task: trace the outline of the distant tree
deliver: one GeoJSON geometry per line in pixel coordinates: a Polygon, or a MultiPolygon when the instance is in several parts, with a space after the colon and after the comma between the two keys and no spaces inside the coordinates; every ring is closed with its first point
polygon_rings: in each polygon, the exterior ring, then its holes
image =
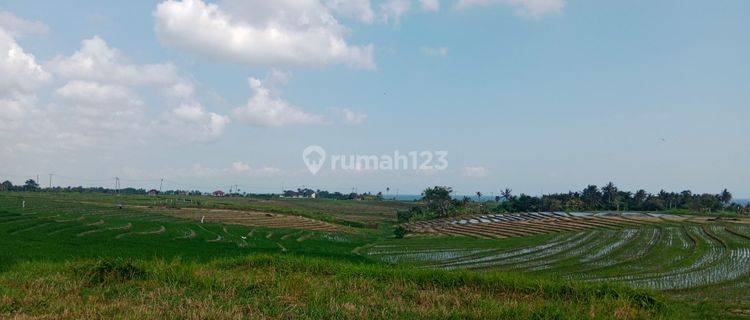
{"type": "Polygon", "coordinates": [[[501,196],[495,196],[494,198],[495,202],[499,202],[501,198],[501,196]]]}
{"type": "Polygon", "coordinates": [[[641,189],[637,191],[633,197],[633,208],[638,209],[642,209],[643,206],[645,202],[648,197],[648,195],[646,191],[642,189],[641,189]]]}
{"type": "Polygon", "coordinates": [[[2,182],[2,184],[0,184],[0,191],[12,191],[14,186],[13,185],[10,181],[6,180],[7,181],[2,182]]]}
{"type": "Polygon", "coordinates": [[[720,195],[720,201],[725,205],[730,203],[732,199],[732,194],[726,189],[724,189],[720,195]]]}
{"type": "Polygon", "coordinates": [[[649,197],[646,201],[645,206],[644,204],[644,209],[650,211],[660,211],[665,209],[664,201],[658,197],[649,197]]]}
{"type": "Polygon", "coordinates": [[[618,205],[618,190],[611,181],[607,185],[601,188],[602,192],[602,198],[604,205],[605,209],[617,209],[618,205]]]}
{"type": "Polygon", "coordinates": [[[547,208],[546,212],[547,211],[559,211],[563,209],[563,204],[561,200],[552,198],[554,199],[551,199],[546,202],[547,208]]]}
{"type": "Polygon", "coordinates": [[[508,188],[507,188],[501,192],[502,197],[507,201],[508,201],[512,200],[513,196],[512,194],[512,190],[508,188]]]}
{"type": "Polygon", "coordinates": [[[33,191],[38,189],[39,187],[38,183],[35,180],[31,179],[30,179],[25,182],[24,189],[27,191],[33,191]]]}
{"type": "Polygon", "coordinates": [[[453,205],[453,203],[451,195],[453,191],[452,188],[444,186],[437,186],[425,189],[422,194],[423,199],[426,203],[427,207],[431,210],[437,213],[442,217],[448,216],[453,205]]]}
{"type": "Polygon", "coordinates": [[[480,202],[481,200],[482,193],[479,191],[476,192],[477,197],[477,201],[480,202]]]}
{"type": "Polygon", "coordinates": [[[583,205],[583,203],[580,199],[576,197],[577,198],[572,198],[565,202],[565,209],[568,211],[576,211],[580,210],[583,205]]]}
{"type": "Polygon", "coordinates": [[[583,202],[585,208],[591,210],[595,210],[601,208],[601,203],[602,195],[599,189],[596,185],[589,185],[582,191],[581,195],[581,199],[583,202]]]}

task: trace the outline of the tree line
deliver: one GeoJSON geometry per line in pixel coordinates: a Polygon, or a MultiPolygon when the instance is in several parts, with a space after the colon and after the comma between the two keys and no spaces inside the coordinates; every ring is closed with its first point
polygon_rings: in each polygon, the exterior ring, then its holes
{"type": "Polygon", "coordinates": [[[375,194],[369,192],[361,193],[356,193],[354,192],[350,193],[332,192],[325,190],[321,190],[319,189],[315,190],[308,188],[298,188],[295,190],[283,190],[282,196],[290,198],[315,198],[322,199],[345,200],[383,200],[383,195],[381,191],[375,194]]]}
{"type": "Polygon", "coordinates": [[[694,193],[689,190],[678,192],[669,192],[662,190],[654,195],[642,189],[633,192],[621,190],[611,182],[601,187],[590,185],[580,191],[570,191],[566,193],[557,193],[534,196],[522,193],[518,195],[513,194],[512,190],[507,188],[501,191],[494,201],[481,201],[481,193],[477,191],[477,201],[472,201],[467,197],[460,199],[454,198],[452,188],[445,186],[436,186],[425,189],[422,194],[422,200],[423,206],[416,206],[410,210],[397,213],[400,221],[408,220],[412,217],[417,215],[443,217],[468,213],[494,213],[572,211],[655,211],[684,210],[694,212],[707,212],[728,211],[743,214],[750,214],[750,204],[742,205],[738,203],[732,202],[732,194],[726,189],[716,194],[704,193],[694,193]]]}
{"type": "Polygon", "coordinates": [[[33,179],[29,179],[22,185],[15,185],[11,182],[7,180],[0,183],[0,191],[19,192],[35,192],[35,191],[50,192],[90,193],[116,194],[135,195],[147,195],[151,193],[156,193],[164,195],[201,195],[202,193],[196,190],[169,190],[161,192],[157,192],[154,190],[148,190],[141,188],[136,188],[128,187],[119,189],[115,189],[100,187],[91,187],[73,186],[61,187],[43,188],[33,179]]]}

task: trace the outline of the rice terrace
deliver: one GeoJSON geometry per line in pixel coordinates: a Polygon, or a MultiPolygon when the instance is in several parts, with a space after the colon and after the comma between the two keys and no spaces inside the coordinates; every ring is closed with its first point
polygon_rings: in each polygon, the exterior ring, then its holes
{"type": "Polygon", "coordinates": [[[57,191],[34,192],[15,186],[16,192],[0,192],[0,233],[3,249],[0,254],[0,290],[3,317],[110,317],[135,312],[146,318],[233,318],[237,317],[322,318],[456,317],[461,318],[669,318],[744,317],[750,311],[750,216],[724,211],[713,214],[682,209],[661,211],[517,211],[524,204],[508,190],[501,202],[434,197],[449,190],[442,187],[428,188],[420,201],[401,201],[342,194],[340,198],[320,199],[237,195],[218,197],[172,192],[158,195],[57,191]],[[437,213],[447,205],[453,213],[442,217],[437,213]],[[144,293],[155,298],[143,301],[144,293]]]}

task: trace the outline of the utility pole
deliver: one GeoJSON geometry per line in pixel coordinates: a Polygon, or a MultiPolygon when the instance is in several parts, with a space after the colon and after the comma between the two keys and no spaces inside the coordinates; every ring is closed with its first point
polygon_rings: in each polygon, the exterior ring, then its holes
{"type": "Polygon", "coordinates": [[[160,184],[159,193],[160,193],[162,192],[163,182],[164,179],[163,178],[160,180],[160,184]]]}
{"type": "Polygon", "coordinates": [[[52,189],[52,178],[53,174],[49,174],[49,189],[52,189]]]}
{"type": "Polygon", "coordinates": [[[120,185],[119,177],[115,177],[115,187],[116,193],[119,193],[119,189],[120,185]]]}

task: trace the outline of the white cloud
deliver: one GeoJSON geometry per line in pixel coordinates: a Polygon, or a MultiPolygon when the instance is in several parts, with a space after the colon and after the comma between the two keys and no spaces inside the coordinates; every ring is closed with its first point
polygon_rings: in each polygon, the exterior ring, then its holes
{"type": "Polygon", "coordinates": [[[466,166],[468,167],[463,167],[461,170],[461,175],[465,177],[477,178],[481,178],[485,177],[489,174],[489,170],[482,166],[466,166]]]}
{"type": "Polygon", "coordinates": [[[77,80],[68,83],[62,87],[58,88],[55,92],[58,96],[64,100],[79,103],[87,103],[98,106],[98,108],[109,108],[111,104],[117,101],[127,101],[128,104],[138,105],[142,104],[135,94],[127,88],[122,86],[101,84],[96,82],[79,81],[77,80]]]}
{"type": "MultiPolygon", "coordinates": [[[[101,37],[96,36],[82,41],[81,48],[69,57],[58,56],[46,65],[62,78],[70,79],[77,89],[90,89],[92,94],[85,99],[96,99],[97,94],[116,95],[116,91],[102,92],[93,89],[101,90],[117,88],[121,91],[128,90],[128,96],[139,97],[135,90],[153,88],[168,98],[167,105],[172,107],[171,111],[164,112],[160,118],[154,121],[130,119],[132,122],[141,121],[139,130],[150,132],[155,135],[164,135],[186,141],[210,141],[220,137],[229,121],[228,117],[207,111],[195,98],[195,87],[192,81],[180,75],[178,68],[173,63],[143,64],[136,64],[129,61],[118,49],[110,47],[101,37]]],[[[124,108],[118,112],[126,112],[125,108],[144,105],[120,101],[109,103],[113,106],[119,106],[124,108]]]]}
{"type": "Polygon", "coordinates": [[[0,97],[16,94],[23,94],[32,93],[43,84],[47,82],[51,77],[36,61],[34,56],[25,52],[15,41],[11,35],[0,28],[0,97]]]}
{"type": "Polygon", "coordinates": [[[337,115],[338,115],[342,122],[349,125],[358,125],[362,123],[367,119],[367,115],[362,113],[358,113],[347,108],[333,108],[332,111],[337,115]]]}
{"type": "Polygon", "coordinates": [[[59,56],[45,64],[46,68],[39,65],[32,55],[25,53],[9,34],[0,29],[0,133],[0,141],[4,146],[0,158],[12,153],[32,155],[60,151],[112,149],[173,141],[211,141],[221,136],[230,118],[205,110],[195,97],[195,90],[193,82],[180,75],[178,69],[170,63],[154,64],[133,64],[117,49],[109,47],[103,39],[96,37],[83,41],[79,50],[70,56],[59,56]],[[165,98],[150,106],[141,98],[145,90],[154,90],[165,98]],[[35,95],[39,92],[47,93],[46,84],[52,82],[56,86],[41,104],[35,95]],[[55,80],[47,70],[55,74],[55,80]]]}
{"type": "Polygon", "coordinates": [[[68,58],[59,56],[47,64],[48,68],[62,77],[72,79],[87,80],[136,86],[143,85],[166,85],[175,83],[180,81],[177,69],[172,63],[138,65],[130,63],[119,50],[110,47],[101,37],[96,36],[82,41],[80,49],[68,58]]]}
{"type": "Polygon", "coordinates": [[[44,23],[37,21],[29,21],[16,16],[13,13],[5,11],[0,11],[0,29],[3,29],[10,34],[14,36],[20,36],[30,34],[45,34],[49,32],[49,28],[44,23]]]}
{"type": "Polygon", "coordinates": [[[45,110],[53,126],[54,132],[52,136],[56,141],[57,146],[66,149],[89,148],[106,148],[115,145],[114,141],[126,141],[139,143],[144,136],[148,135],[149,125],[145,115],[146,107],[135,92],[124,86],[76,80],[67,83],[55,91],[54,101],[49,108],[45,110]]]}
{"type": "Polygon", "coordinates": [[[327,0],[325,5],[336,13],[347,18],[354,18],[369,24],[374,21],[374,13],[371,7],[369,0],[327,0]]]}
{"type": "Polygon", "coordinates": [[[400,25],[401,17],[411,9],[411,4],[410,0],[388,0],[380,4],[380,9],[381,19],[386,23],[392,23],[396,25],[400,25]]]}
{"type": "Polygon", "coordinates": [[[294,124],[323,124],[327,123],[326,119],[319,115],[308,113],[292,105],[279,96],[278,91],[273,88],[276,84],[285,82],[288,75],[274,71],[266,80],[262,81],[256,78],[249,78],[248,81],[253,94],[244,106],[233,109],[233,115],[238,121],[254,125],[265,126],[280,126],[294,124]]]}
{"type": "Polygon", "coordinates": [[[206,111],[203,106],[196,102],[185,102],[178,107],[172,110],[171,114],[166,117],[166,121],[165,133],[181,140],[192,141],[209,141],[214,140],[222,136],[226,127],[230,122],[229,117],[206,111]]]}
{"type": "Polygon", "coordinates": [[[423,11],[438,11],[440,8],[440,4],[439,0],[419,0],[420,5],[423,11]]]}
{"type": "Polygon", "coordinates": [[[566,0],[458,0],[456,3],[455,8],[462,9],[479,6],[487,6],[497,4],[504,4],[514,7],[519,16],[537,18],[545,15],[561,13],[566,4],[566,0]]]}
{"type": "Polygon", "coordinates": [[[447,52],[449,51],[447,47],[422,47],[421,49],[424,54],[432,56],[445,56],[449,53],[447,52]]]}
{"type": "Polygon", "coordinates": [[[37,110],[36,104],[37,102],[36,91],[50,81],[51,75],[40,66],[33,55],[27,53],[16,43],[14,38],[2,28],[0,28],[0,134],[0,141],[9,140],[3,143],[8,149],[12,145],[16,145],[24,143],[25,136],[31,133],[27,129],[28,121],[37,110]]]}
{"type": "Polygon", "coordinates": [[[230,170],[236,173],[240,173],[254,176],[261,175],[277,175],[282,173],[283,171],[277,168],[271,166],[267,166],[259,168],[254,168],[247,164],[243,162],[234,162],[230,170]]]}
{"type": "Polygon", "coordinates": [[[201,0],[190,0],[178,1],[168,0],[159,4],[154,12],[156,34],[163,43],[188,51],[221,59],[250,65],[271,66],[297,65],[302,66],[321,66],[336,63],[341,63],[360,68],[374,69],[375,65],[372,55],[373,49],[372,45],[358,46],[348,44],[344,38],[346,30],[334,17],[328,8],[316,0],[301,1],[285,0],[272,1],[260,0],[243,1],[237,0],[226,0],[218,4],[205,3],[201,0]]]}

